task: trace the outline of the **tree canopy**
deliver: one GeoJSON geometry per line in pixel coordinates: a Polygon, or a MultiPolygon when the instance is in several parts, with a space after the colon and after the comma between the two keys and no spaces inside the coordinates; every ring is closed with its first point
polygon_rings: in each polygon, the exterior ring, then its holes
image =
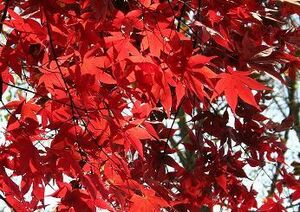
{"type": "Polygon", "coordinates": [[[2,0],[0,5],[1,23],[0,74],[2,113],[6,115],[7,123],[0,148],[0,198],[15,211],[31,211],[48,208],[48,197],[58,198],[57,211],[94,211],[100,209],[127,211],[188,211],[210,210],[217,206],[238,211],[258,210],[263,211],[281,211],[297,203],[300,198],[300,179],[287,166],[284,155],[287,150],[286,141],[281,135],[295,125],[300,136],[299,107],[291,97],[289,105],[291,111],[279,124],[271,120],[265,113],[274,97],[275,82],[293,89],[291,94],[295,95],[300,63],[299,54],[299,22],[300,4],[295,0],[92,0],[2,0]],[[258,205],[257,191],[244,180],[256,181],[245,170],[258,170],[264,172],[269,163],[277,166],[271,187],[263,203],[258,205]],[[7,93],[14,89],[14,95],[9,97],[7,93]]]}

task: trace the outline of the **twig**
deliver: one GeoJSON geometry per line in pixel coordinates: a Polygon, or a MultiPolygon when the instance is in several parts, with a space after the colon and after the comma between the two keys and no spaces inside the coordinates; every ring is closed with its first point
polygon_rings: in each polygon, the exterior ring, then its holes
{"type": "MultiPolygon", "coordinates": [[[[2,17],[1,16],[0,25],[0,32],[2,35],[3,29],[3,23],[6,18],[9,5],[9,0],[6,0],[5,2],[5,6],[2,17]]],[[[2,98],[3,82],[2,75],[0,75],[0,99],[2,102],[2,98]]]]}
{"type": "MultiPolygon", "coordinates": [[[[6,18],[8,9],[9,7],[9,0],[5,0],[5,5],[4,9],[3,14],[0,21],[0,33],[4,32],[3,31],[3,23],[6,18]]],[[[12,205],[7,201],[5,197],[0,194],[0,199],[4,201],[8,207],[9,207],[14,211],[16,211],[12,205]]],[[[2,98],[3,82],[2,75],[0,75],[0,99],[2,103],[2,98]]]]}
{"type": "Polygon", "coordinates": [[[291,205],[286,207],[286,209],[292,208],[295,207],[300,206],[300,203],[296,203],[298,204],[291,205]]]}
{"type": "Polygon", "coordinates": [[[3,23],[6,18],[8,9],[9,7],[9,0],[5,0],[5,6],[2,17],[1,16],[0,25],[0,30],[2,34],[3,28],[3,23]]]}
{"type": "Polygon", "coordinates": [[[12,209],[14,211],[16,211],[12,205],[7,201],[5,197],[0,194],[0,199],[4,201],[6,205],[12,209]]]}

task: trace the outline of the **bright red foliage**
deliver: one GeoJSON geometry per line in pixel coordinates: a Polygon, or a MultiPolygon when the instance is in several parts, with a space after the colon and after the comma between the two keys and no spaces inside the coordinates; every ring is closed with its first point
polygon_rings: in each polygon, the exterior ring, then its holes
{"type": "MultiPolygon", "coordinates": [[[[255,190],[247,189],[242,180],[248,176],[242,169],[248,164],[253,167],[263,167],[268,160],[284,162],[283,155],[286,148],[276,134],[281,127],[269,123],[262,113],[265,108],[261,100],[266,99],[271,89],[256,80],[254,76],[268,74],[284,82],[282,74],[287,73],[292,79],[300,65],[300,60],[295,55],[299,42],[299,29],[283,27],[284,20],[292,14],[299,12],[300,8],[296,1],[214,0],[123,0],[2,0],[0,6],[2,15],[1,28],[6,27],[2,32],[0,65],[2,92],[14,86],[32,94],[26,98],[20,94],[19,100],[9,102],[1,109],[10,111],[5,136],[6,143],[0,147],[1,172],[0,177],[0,188],[8,205],[18,211],[30,211],[45,207],[45,188],[56,185],[50,196],[61,198],[58,211],[94,211],[98,208],[127,211],[158,211],[162,208],[172,211],[194,211],[219,205],[242,211],[258,208],[255,190]],[[216,112],[217,103],[224,95],[229,106],[216,112]],[[17,85],[16,74],[31,87],[26,89],[17,85]],[[234,126],[228,126],[229,116],[227,108],[233,112],[234,126]],[[15,175],[22,179],[19,185],[12,179],[15,175]],[[174,120],[171,127],[164,122],[167,118],[174,120]],[[182,120],[174,125],[176,117],[182,120]],[[270,156],[276,152],[277,158],[270,156]],[[188,124],[183,123],[189,117],[188,124]],[[25,193],[32,198],[25,198],[25,193]]],[[[300,198],[299,181],[282,169],[282,184],[294,190],[292,197],[294,201],[300,198]]],[[[268,198],[259,211],[273,210],[278,211],[283,209],[282,200],[277,196],[268,198]]]]}

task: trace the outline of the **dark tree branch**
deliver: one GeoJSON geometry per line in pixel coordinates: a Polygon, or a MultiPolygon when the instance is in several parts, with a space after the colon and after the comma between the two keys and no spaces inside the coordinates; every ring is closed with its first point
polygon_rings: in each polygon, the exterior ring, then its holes
{"type": "MultiPolygon", "coordinates": [[[[4,11],[3,12],[0,22],[0,35],[3,31],[3,23],[6,18],[8,9],[9,7],[9,0],[6,0],[5,3],[4,11]]],[[[3,92],[2,94],[3,88],[3,81],[1,73],[0,76],[0,99],[2,102],[2,98],[3,92]]]]}
{"type": "Polygon", "coordinates": [[[7,201],[5,197],[0,194],[0,199],[5,202],[6,205],[12,209],[12,211],[16,211],[12,205],[7,201]]]}
{"type": "MultiPolygon", "coordinates": [[[[9,0],[5,0],[5,5],[2,16],[0,22],[0,33],[4,32],[3,31],[3,23],[6,18],[8,9],[9,7],[9,0]]],[[[14,211],[16,211],[12,205],[8,202],[4,196],[0,195],[0,199],[4,201],[8,207],[9,207],[14,211]]],[[[2,75],[0,75],[0,99],[2,103],[2,98],[3,82],[2,75]]]]}

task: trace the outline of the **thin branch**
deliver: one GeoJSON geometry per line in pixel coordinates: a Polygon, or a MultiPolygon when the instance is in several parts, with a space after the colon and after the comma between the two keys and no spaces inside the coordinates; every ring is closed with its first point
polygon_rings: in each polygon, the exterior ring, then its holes
{"type": "Polygon", "coordinates": [[[180,109],[182,105],[185,100],[185,98],[183,98],[180,103],[177,110],[176,111],[174,115],[174,118],[171,125],[168,133],[166,142],[164,148],[163,152],[162,159],[161,159],[159,164],[158,167],[157,175],[158,175],[160,167],[161,167],[163,161],[165,160],[166,154],[167,149],[169,140],[170,140],[173,127],[175,123],[177,117],[180,111],[180,109]]]}
{"type": "MultiPolygon", "coordinates": [[[[5,6],[2,17],[1,16],[0,25],[0,34],[2,34],[3,30],[3,23],[6,18],[8,9],[9,7],[9,0],[6,0],[5,2],[5,6]]],[[[3,79],[1,74],[0,77],[0,99],[2,102],[2,98],[3,92],[2,94],[3,88],[3,79]]]]}
{"type": "Polygon", "coordinates": [[[7,201],[5,197],[0,194],[0,199],[4,201],[7,206],[10,207],[12,211],[16,211],[12,205],[7,201]]]}
{"type": "MultiPolygon", "coordinates": [[[[3,31],[3,23],[6,18],[8,9],[9,7],[9,0],[5,0],[5,5],[4,9],[3,14],[0,21],[0,33],[4,32],[3,31]]],[[[4,201],[8,207],[9,207],[14,211],[16,211],[12,205],[7,201],[5,197],[0,194],[0,199],[4,201]]],[[[2,75],[0,75],[0,99],[2,103],[2,96],[3,82],[2,75]]]]}
{"type": "MultiPolygon", "coordinates": [[[[56,54],[53,42],[53,40],[51,32],[51,28],[49,22],[49,20],[47,14],[45,14],[46,18],[46,25],[48,33],[50,46],[52,54],[54,58],[55,62],[60,74],[64,84],[70,100],[71,105],[70,105],[72,112],[72,116],[74,127],[78,124],[75,119],[75,106],[72,95],[71,94],[70,89],[64,76],[60,66],[58,62],[58,58],[56,54]]],[[[95,144],[101,152],[103,152],[104,155],[117,166],[119,166],[119,164],[118,164],[112,159],[111,158],[108,153],[107,153],[103,150],[101,145],[99,145],[97,139],[93,134],[88,128],[88,126],[85,121],[80,114],[79,115],[77,110],[78,120],[81,120],[86,132],[87,132],[95,144]]],[[[124,167],[120,167],[120,171],[123,172],[124,172],[124,167]]],[[[126,181],[128,185],[129,188],[128,180],[126,181]]]]}
{"type": "MultiPolygon", "coordinates": [[[[72,105],[56,99],[51,98],[48,96],[46,96],[36,92],[29,89],[25,88],[12,84],[5,82],[3,82],[3,84],[26,92],[31,93],[35,95],[46,99],[49,100],[59,103],[66,106],[72,107],[72,105]]],[[[75,104],[74,108],[81,111],[88,112],[94,112],[92,111],[86,111],[85,109],[78,107],[75,104]]],[[[99,108],[99,110],[106,109],[104,108],[99,108]]]]}
{"type": "Polygon", "coordinates": [[[3,28],[3,23],[6,18],[9,6],[9,0],[5,0],[5,6],[3,12],[3,14],[0,21],[0,30],[2,34],[3,28]]]}
{"type": "Polygon", "coordinates": [[[62,79],[65,86],[65,88],[69,97],[71,105],[72,114],[73,120],[74,123],[75,121],[75,115],[74,106],[75,106],[72,95],[71,94],[70,89],[64,76],[62,70],[58,61],[58,56],[56,54],[54,45],[53,40],[51,29],[48,16],[45,11],[46,22],[46,26],[49,38],[49,41],[50,47],[53,57],[62,79]]]}
{"type": "Polygon", "coordinates": [[[286,209],[293,208],[299,206],[300,206],[300,201],[299,203],[292,205],[286,207],[286,209]]]}

